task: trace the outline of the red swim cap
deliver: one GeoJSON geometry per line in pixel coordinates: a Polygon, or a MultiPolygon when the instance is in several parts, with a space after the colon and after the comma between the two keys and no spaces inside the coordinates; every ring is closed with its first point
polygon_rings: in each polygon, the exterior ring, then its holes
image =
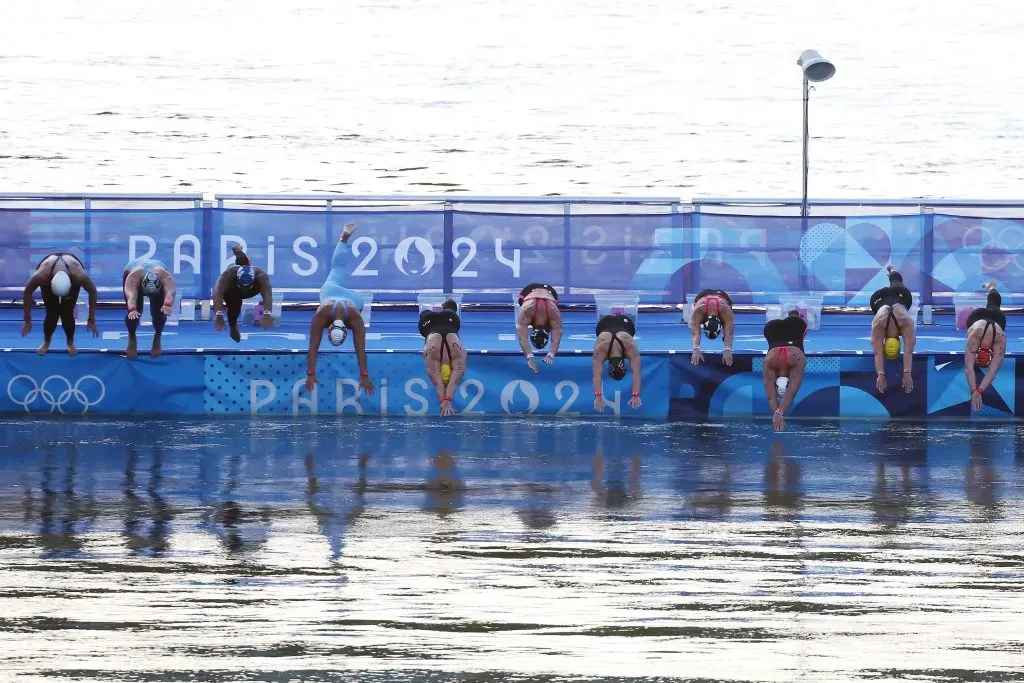
{"type": "Polygon", "coordinates": [[[992,359],[991,347],[984,345],[978,350],[976,358],[978,366],[982,368],[988,368],[992,359]]]}

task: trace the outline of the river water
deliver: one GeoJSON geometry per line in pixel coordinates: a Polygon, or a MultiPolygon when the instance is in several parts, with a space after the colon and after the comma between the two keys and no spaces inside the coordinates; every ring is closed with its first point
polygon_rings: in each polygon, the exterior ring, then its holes
{"type": "Polygon", "coordinates": [[[0,433],[0,672],[11,681],[567,681],[1018,680],[1024,674],[1022,518],[1024,430],[1003,424],[811,423],[777,437],[764,422],[701,425],[521,419],[451,421],[347,419],[180,421],[2,419],[0,433]]]}
{"type": "Polygon", "coordinates": [[[837,75],[811,94],[811,195],[821,197],[937,197],[1020,198],[1024,167],[1024,91],[1016,64],[1024,63],[1024,6],[1012,0],[980,0],[971,3],[889,2],[878,0],[842,3],[639,0],[628,3],[582,0],[465,3],[458,0],[353,0],[349,2],[233,0],[145,3],[123,0],[8,1],[0,25],[0,91],[4,92],[0,158],[5,191],[414,192],[454,191],[507,194],[633,194],[669,196],[792,197],[800,195],[801,77],[795,60],[804,48],[817,48],[837,64],[837,75]]]}

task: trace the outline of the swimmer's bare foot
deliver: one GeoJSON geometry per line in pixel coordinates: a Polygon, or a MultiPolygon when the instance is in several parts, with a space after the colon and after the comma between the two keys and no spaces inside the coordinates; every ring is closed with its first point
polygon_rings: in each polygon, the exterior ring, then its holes
{"type": "Polygon", "coordinates": [[[237,343],[239,343],[241,339],[239,331],[236,325],[230,328],[229,336],[237,343]]]}
{"type": "Polygon", "coordinates": [[[49,341],[45,341],[37,348],[36,352],[41,356],[45,355],[48,351],[50,343],[49,341]]]}
{"type": "Polygon", "coordinates": [[[887,273],[891,273],[896,269],[890,264],[886,266],[887,273]]]}
{"type": "Polygon", "coordinates": [[[77,348],[73,342],[69,341],[68,344],[68,356],[75,356],[78,352],[77,348]]]}
{"type": "Polygon", "coordinates": [[[155,358],[159,357],[162,351],[161,342],[161,335],[157,334],[154,337],[153,343],[151,349],[151,357],[155,358]]]}
{"type": "Polygon", "coordinates": [[[344,227],[341,237],[341,242],[346,243],[351,235],[356,229],[356,224],[352,223],[347,223],[344,227]]]}
{"type": "Polygon", "coordinates": [[[137,338],[134,336],[130,336],[128,342],[126,350],[126,355],[129,360],[135,360],[137,357],[137,338]]]}
{"type": "Polygon", "coordinates": [[[990,281],[983,284],[981,291],[986,292],[990,291],[996,287],[994,281],[990,281]]]}

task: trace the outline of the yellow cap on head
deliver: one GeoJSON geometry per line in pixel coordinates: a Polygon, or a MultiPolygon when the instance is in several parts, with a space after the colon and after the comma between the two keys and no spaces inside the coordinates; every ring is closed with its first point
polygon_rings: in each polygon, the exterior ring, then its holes
{"type": "Polygon", "coordinates": [[[890,338],[885,339],[883,346],[884,355],[887,360],[896,360],[900,354],[901,344],[899,338],[890,338]]]}
{"type": "Polygon", "coordinates": [[[450,364],[441,364],[440,370],[443,382],[447,385],[450,379],[452,372],[452,368],[450,364]]]}

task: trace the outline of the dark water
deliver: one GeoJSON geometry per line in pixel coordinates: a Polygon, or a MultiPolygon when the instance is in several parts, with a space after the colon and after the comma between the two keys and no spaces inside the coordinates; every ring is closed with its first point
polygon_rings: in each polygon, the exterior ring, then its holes
{"type": "Polygon", "coordinates": [[[0,681],[564,681],[597,680],[813,681],[892,680],[1001,681],[1024,678],[1024,524],[1024,429],[1011,424],[798,423],[777,437],[765,422],[695,425],[503,419],[435,423],[424,420],[56,421],[6,418],[0,429],[0,681]]]}

